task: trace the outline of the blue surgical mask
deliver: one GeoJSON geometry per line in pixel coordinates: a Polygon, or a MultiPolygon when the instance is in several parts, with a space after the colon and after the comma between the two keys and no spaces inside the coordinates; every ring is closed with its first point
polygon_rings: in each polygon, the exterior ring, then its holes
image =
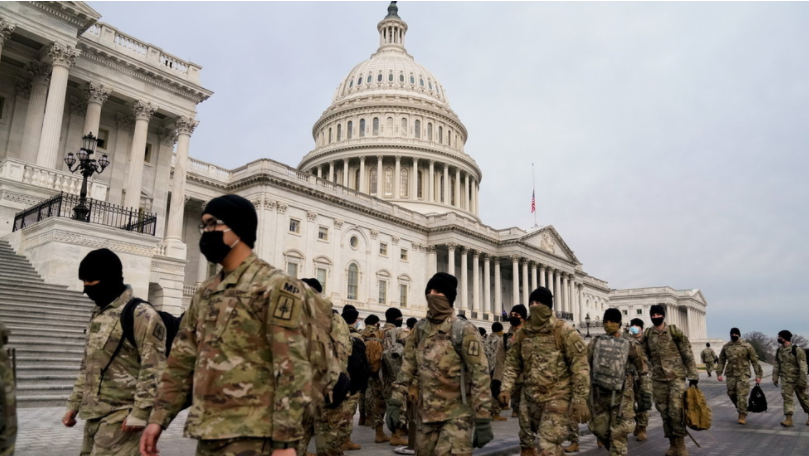
{"type": "Polygon", "coordinates": [[[640,328],[636,326],[631,326],[629,329],[630,334],[631,334],[634,336],[640,334],[640,328]]]}

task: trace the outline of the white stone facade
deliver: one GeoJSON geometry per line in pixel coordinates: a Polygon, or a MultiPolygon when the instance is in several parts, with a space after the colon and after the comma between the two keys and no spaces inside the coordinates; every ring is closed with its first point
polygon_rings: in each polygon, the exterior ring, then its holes
{"type": "MultiPolygon", "coordinates": [[[[127,278],[140,294],[177,313],[199,283],[215,271],[198,252],[198,222],[206,201],[228,192],[251,199],[260,217],[256,252],[272,264],[300,277],[318,277],[337,307],[353,303],[363,315],[383,313],[390,306],[400,307],[406,316],[424,317],[426,281],[437,271],[448,271],[460,279],[456,307],[472,321],[488,327],[515,303],[527,303],[530,290],[543,285],[553,290],[559,315],[579,326],[588,315],[595,322],[610,305],[628,306],[624,290],[611,290],[607,282],[589,275],[553,225],[530,230],[491,227],[480,220],[479,192],[483,174],[473,158],[463,151],[468,130],[450,107],[443,85],[405,51],[406,25],[393,6],[377,26],[380,36],[378,52],[354,68],[339,85],[333,101],[313,127],[314,148],[294,167],[264,158],[231,170],[190,158],[190,140],[196,127],[195,106],[213,94],[200,85],[200,66],[182,60],[98,21],[100,15],[81,2],[64,3],[58,12],[50,3],[0,3],[0,94],[4,104],[0,127],[0,218],[0,228],[10,233],[15,213],[61,191],[76,194],[81,181],[67,170],[60,157],[79,148],[82,135],[97,131],[113,164],[90,182],[89,197],[157,214],[155,236],[74,221],[49,219],[6,235],[18,251],[28,256],[47,280],[67,284],[81,257],[93,245],[106,245],[127,257],[127,278]],[[151,246],[132,254],[123,244],[151,246]],[[50,244],[37,243],[45,234],[50,244]],[[52,259],[49,254],[73,259],[52,259]]],[[[704,327],[691,322],[698,314],[684,314],[697,339],[705,338],[704,327]]],[[[690,297],[705,315],[705,299],[690,297]]]]}

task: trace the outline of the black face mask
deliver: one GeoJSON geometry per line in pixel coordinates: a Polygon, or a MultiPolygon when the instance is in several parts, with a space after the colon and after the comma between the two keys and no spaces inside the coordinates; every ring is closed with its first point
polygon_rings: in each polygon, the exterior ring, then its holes
{"type": "Polygon", "coordinates": [[[779,338],[777,341],[779,345],[784,345],[785,341],[785,340],[779,338]]]}
{"type": "Polygon", "coordinates": [[[110,281],[102,281],[95,285],[85,285],[83,291],[94,303],[100,307],[105,307],[111,303],[122,294],[125,289],[121,278],[120,282],[110,281]]]}
{"type": "Polygon", "coordinates": [[[655,318],[651,318],[651,320],[654,326],[659,326],[663,323],[664,319],[664,317],[659,317],[655,318]]]}
{"type": "Polygon", "coordinates": [[[223,239],[225,231],[212,231],[202,233],[199,243],[200,251],[206,258],[209,262],[213,263],[220,264],[231,251],[232,247],[225,244],[223,239]]]}
{"type": "Polygon", "coordinates": [[[511,326],[516,327],[521,325],[521,319],[522,318],[513,316],[509,318],[509,323],[510,321],[511,326]]]}
{"type": "Polygon", "coordinates": [[[738,335],[731,335],[731,339],[733,342],[737,342],[739,340],[740,336],[738,335]]]}
{"type": "Polygon", "coordinates": [[[392,324],[396,327],[401,327],[402,325],[402,320],[401,318],[393,321],[389,321],[388,323],[392,324]]]}

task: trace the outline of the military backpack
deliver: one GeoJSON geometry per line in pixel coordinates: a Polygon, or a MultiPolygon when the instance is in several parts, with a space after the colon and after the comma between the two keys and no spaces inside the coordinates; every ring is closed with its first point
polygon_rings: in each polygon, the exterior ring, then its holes
{"type": "Polygon", "coordinates": [[[595,340],[594,344],[592,367],[592,380],[594,384],[604,389],[615,392],[624,390],[627,372],[627,364],[631,343],[630,341],[620,337],[617,338],[609,335],[598,335],[595,340]]]}
{"type": "Polygon", "coordinates": [[[367,360],[366,349],[366,345],[360,338],[351,336],[352,346],[352,350],[348,360],[348,366],[347,370],[351,382],[350,391],[352,395],[360,391],[366,391],[370,374],[370,366],[367,360]]]}
{"type": "Polygon", "coordinates": [[[404,347],[397,339],[399,328],[390,328],[384,331],[384,337],[383,342],[384,350],[382,354],[382,359],[385,370],[385,374],[394,378],[401,369],[404,353],[404,347]]]}
{"type": "Polygon", "coordinates": [[[697,430],[707,430],[711,428],[712,414],[712,410],[708,405],[704,395],[697,387],[692,385],[684,392],[684,405],[685,423],[690,429],[697,430]]]}
{"type": "Polygon", "coordinates": [[[383,336],[380,330],[376,329],[371,331],[370,337],[365,337],[367,359],[370,366],[371,374],[379,374],[382,366],[382,361],[384,349],[383,344],[383,336]]]}
{"type": "Polygon", "coordinates": [[[748,402],[748,412],[753,413],[759,413],[766,412],[768,408],[766,396],[763,391],[759,385],[756,385],[752,388],[748,402]]]}
{"type": "MultiPolygon", "coordinates": [[[[799,347],[795,346],[797,345],[792,345],[792,354],[798,364],[798,368],[800,369],[800,361],[798,360],[797,353],[797,349],[802,349],[799,347]]],[[[804,350],[806,363],[807,365],[807,374],[809,374],[809,349],[803,349],[801,350],[804,350]]],[[[779,364],[780,366],[780,359],[777,360],[779,364]]]]}

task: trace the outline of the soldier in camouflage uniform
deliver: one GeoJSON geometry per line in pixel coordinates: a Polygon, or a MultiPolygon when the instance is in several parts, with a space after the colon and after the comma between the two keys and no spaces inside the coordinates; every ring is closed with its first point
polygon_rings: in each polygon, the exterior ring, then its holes
{"type": "Polygon", "coordinates": [[[683,418],[683,401],[686,377],[691,385],[697,385],[699,380],[690,342],[683,332],[675,326],[664,323],[665,313],[663,305],[651,305],[650,312],[653,327],[645,330],[642,342],[642,346],[651,367],[654,401],[663,421],[664,436],[670,440],[670,447],[665,456],[688,456],[688,451],[685,444],[686,429],[683,418]]]}
{"type": "MultiPolygon", "coordinates": [[[[517,331],[521,328],[528,316],[528,311],[526,307],[520,303],[512,307],[509,316],[510,327],[508,331],[508,338],[505,350],[508,351],[512,345],[517,331]]],[[[522,389],[524,381],[523,375],[520,375],[515,381],[513,389],[511,392],[511,403],[504,406],[507,410],[509,406],[512,410],[512,417],[520,417],[519,411],[522,395],[522,389]]],[[[522,442],[529,435],[528,428],[528,423],[520,422],[520,438],[522,442]]]]}
{"type": "MultiPolygon", "coordinates": [[[[360,396],[358,407],[360,411],[359,425],[374,427],[372,421],[373,412],[371,406],[374,401],[368,398],[373,394],[371,380],[369,377],[369,386],[365,393],[360,396]]],[[[378,325],[379,319],[376,315],[371,314],[364,318],[365,326],[361,332],[364,342],[369,338],[377,338],[378,325]]],[[[373,373],[370,377],[374,377],[373,373]]],[[[378,379],[378,374],[376,376],[378,379]]]]}
{"type": "MultiPolygon", "coordinates": [[[[496,321],[492,326],[492,332],[485,342],[487,358],[491,374],[492,394],[493,398],[497,398],[500,394],[505,366],[506,353],[503,329],[503,325],[496,321]]],[[[507,418],[501,415],[501,406],[497,400],[492,400],[491,412],[493,421],[507,421],[507,418]]]]}
{"type": "Polygon", "coordinates": [[[17,431],[16,394],[16,380],[14,375],[13,366],[6,351],[10,331],[6,328],[4,324],[0,323],[0,379],[3,392],[0,414],[2,421],[0,424],[0,456],[10,456],[14,454],[17,431]]]}
{"type": "MultiPolygon", "coordinates": [[[[375,443],[383,443],[387,442],[391,439],[385,434],[383,429],[386,400],[384,385],[384,367],[382,364],[377,373],[371,373],[365,397],[365,401],[367,413],[366,422],[370,423],[370,427],[375,430],[375,443]]],[[[379,319],[374,314],[366,318],[366,326],[362,333],[366,345],[377,342],[381,343],[384,349],[384,335],[382,331],[378,326],[379,319]]],[[[370,356],[370,351],[366,353],[370,356]]]]}
{"type": "Polygon", "coordinates": [[[618,359],[613,360],[620,363],[619,369],[625,372],[624,386],[622,391],[611,391],[600,386],[594,381],[592,385],[591,402],[592,419],[589,424],[589,428],[598,439],[609,451],[611,456],[624,456],[628,453],[627,436],[635,425],[635,398],[634,387],[637,376],[646,376],[647,368],[642,356],[640,348],[634,338],[624,338],[621,332],[621,325],[622,315],[618,309],[610,308],[605,311],[603,320],[605,335],[592,339],[588,346],[588,358],[591,370],[595,370],[593,363],[596,352],[603,349],[601,345],[601,340],[609,340],[609,337],[623,338],[629,342],[629,352],[626,360],[618,359]]]}
{"type": "MultiPolygon", "coordinates": [[[[651,404],[652,390],[652,382],[647,373],[642,375],[634,369],[634,365],[630,365],[629,368],[634,380],[635,404],[639,405],[647,402],[651,404]]],[[[646,428],[648,427],[649,414],[649,410],[641,410],[635,407],[635,428],[633,433],[637,441],[645,441],[647,438],[646,428]]],[[[636,342],[640,348],[643,343],[643,333],[644,323],[642,319],[635,318],[630,321],[630,327],[626,337],[630,338],[636,342]]],[[[645,351],[641,347],[638,351],[648,370],[648,362],[645,351]]]]}
{"type": "Polygon", "coordinates": [[[323,306],[320,298],[300,282],[256,257],[252,250],[256,239],[257,217],[253,204],[234,194],[212,199],[206,206],[202,215],[200,249],[209,262],[222,264],[222,271],[204,282],[196,292],[183,319],[166,368],[161,378],[158,398],[141,441],[142,456],[157,456],[157,441],[161,433],[177,415],[190,395],[193,399],[186,423],[184,436],[199,439],[197,456],[294,456],[297,445],[304,436],[304,417],[312,404],[321,401],[322,391],[313,391],[314,370],[324,366],[315,366],[309,361],[310,341],[304,333],[304,325],[308,324],[305,306],[323,306]]]}
{"type": "Polygon", "coordinates": [[[65,426],[71,427],[76,424],[75,415],[86,420],[81,455],[113,456],[126,455],[136,456],[141,435],[154,405],[159,375],[165,365],[166,329],[161,318],[150,304],[138,304],[134,312],[134,335],[138,346],[133,346],[124,336],[121,324],[121,313],[126,305],[134,297],[131,287],[124,284],[121,261],[116,254],[106,248],[90,252],[80,263],[79,278],[84,284],[84,291],[95,304],[87,330],[86,346],[80,370],[67,406],[67,411],[62,421],[65,426]],[[121,339],[125,339],[119,353],[113,359],[113,355],[121,339]]]}
{"type": "Polygon", "coordinates": [[[714,371],[714,366],[718,359],[716,354],[710,347],[710,343],[706,343],[706,347],[701,353],[701,360],[705,365],[708,377],[711,377],[711,372],[714,371]]]}
{"type": "MultiPolygon", "coordinates": [[[[386,349],[392,343],[397,343],[404,346],[408,334],[401,327],[403,323],[403,316],[400,310],[396,308],[388,308],[385,314],[386,322],[382,328],[384,344],[383,345],[386,349]]],[[[402,425],[395,429],[390,437],[390,445],[395,446],[408,445],[408,434],[404,419],[402,425]]],[[[383,361],[383,392],[385,398],[391,398],[392,386],[397,376],[398,372],[390,372],[383,361]]],[[[406,417],[406,401],[402,410],[402,415],[406,417]]]]}
{"type": "Polygon", "coordinates": [[[412,335],[407,340],[402,368],[393,386],[393,393],[388,405],[386,420],[389,428],[395,428],[400,421],[401,408],[414,382],[418,384],[419,419],[416,442],[416,456],[472,455],[473,447],[482,447],[493,438],[490,420],[490,408],[491,396],[489,370],[477,329],[470,323],[457,320],[452,306],[456,298],[457,279],[448,273],[438,273],[429,280],[425,291],[428,303],[427,318],[417,324],[412,335]]]}
{"type": "Polygon", "coordinates": [[[755,349],[747,342],[741,339],[741,334],[739,328],[732,328],[730,332],[731,341],[724,345],[720,353],[717,369],[717,380],[722,382],[724,373],[727,377],[727,393],[739,413],[738,423],[744,425],[746,421],[749,391],[750,365],[754,368],[756,385],[760,384],[763,373],[755,349]]]}
{"type": "MultiPolygon", "coordinates": [[[[342,411],[342,419],[337,427],[341,435],[342,450],[360,450],[361,446],[351,441],[351,436],[353,429],[353,418],[357,410],[360,397],[364,395],[364,391],[359,391],[347,397],[343,404],[342,411]]],[[[364,341],[356,326],[359,313],[353,305],[347,305],[343,308],[341,316],[349,328],[351,338],[360,342],[364,345],[364,341]]],[[[351,346],[353,350],[353,342],[351,346]]]]}
{"type": "Polygon", "coordinates": [[[561,445],[569,434],[571,418],[579,423],[587,423],[591,417],[586,401],[589,393],[590,371],[587,359],[586,346],[580,334],[570,326],[556,319],[552,309],[554,296],[546,287],[539,287],[530,294],[530,317],[517,333],[512,346],[508,350],[500,400],[502,404],[508,403],[514,383],[520,375],[524,374],[523,399],[520,411],[520,423],[527,422],[529,426],[527,440],[520,435],[521,456],[536,455],[536,433],[539,437],[539,456],[559,456],[562,452],[561,445]]]}
{"type": "MultiPolygon", "coordinates": [[[[780,346],[777,351],[773,368],[773,382],[775,386],[779,387],[779,379],[783,381],[782,391],[785,419],[780,425],[787,427],[793,427],[794,398],[796,394],[804,412],[809,413],[809,394],[807,394],[807,366],[806,353],[803,349],[792,344],[791,340],[793,336],[789,330],[783,330],[778,333],[777,341],[780,346]]],[[[809,421],[805,424],[809,427],[809,421]]]]}

